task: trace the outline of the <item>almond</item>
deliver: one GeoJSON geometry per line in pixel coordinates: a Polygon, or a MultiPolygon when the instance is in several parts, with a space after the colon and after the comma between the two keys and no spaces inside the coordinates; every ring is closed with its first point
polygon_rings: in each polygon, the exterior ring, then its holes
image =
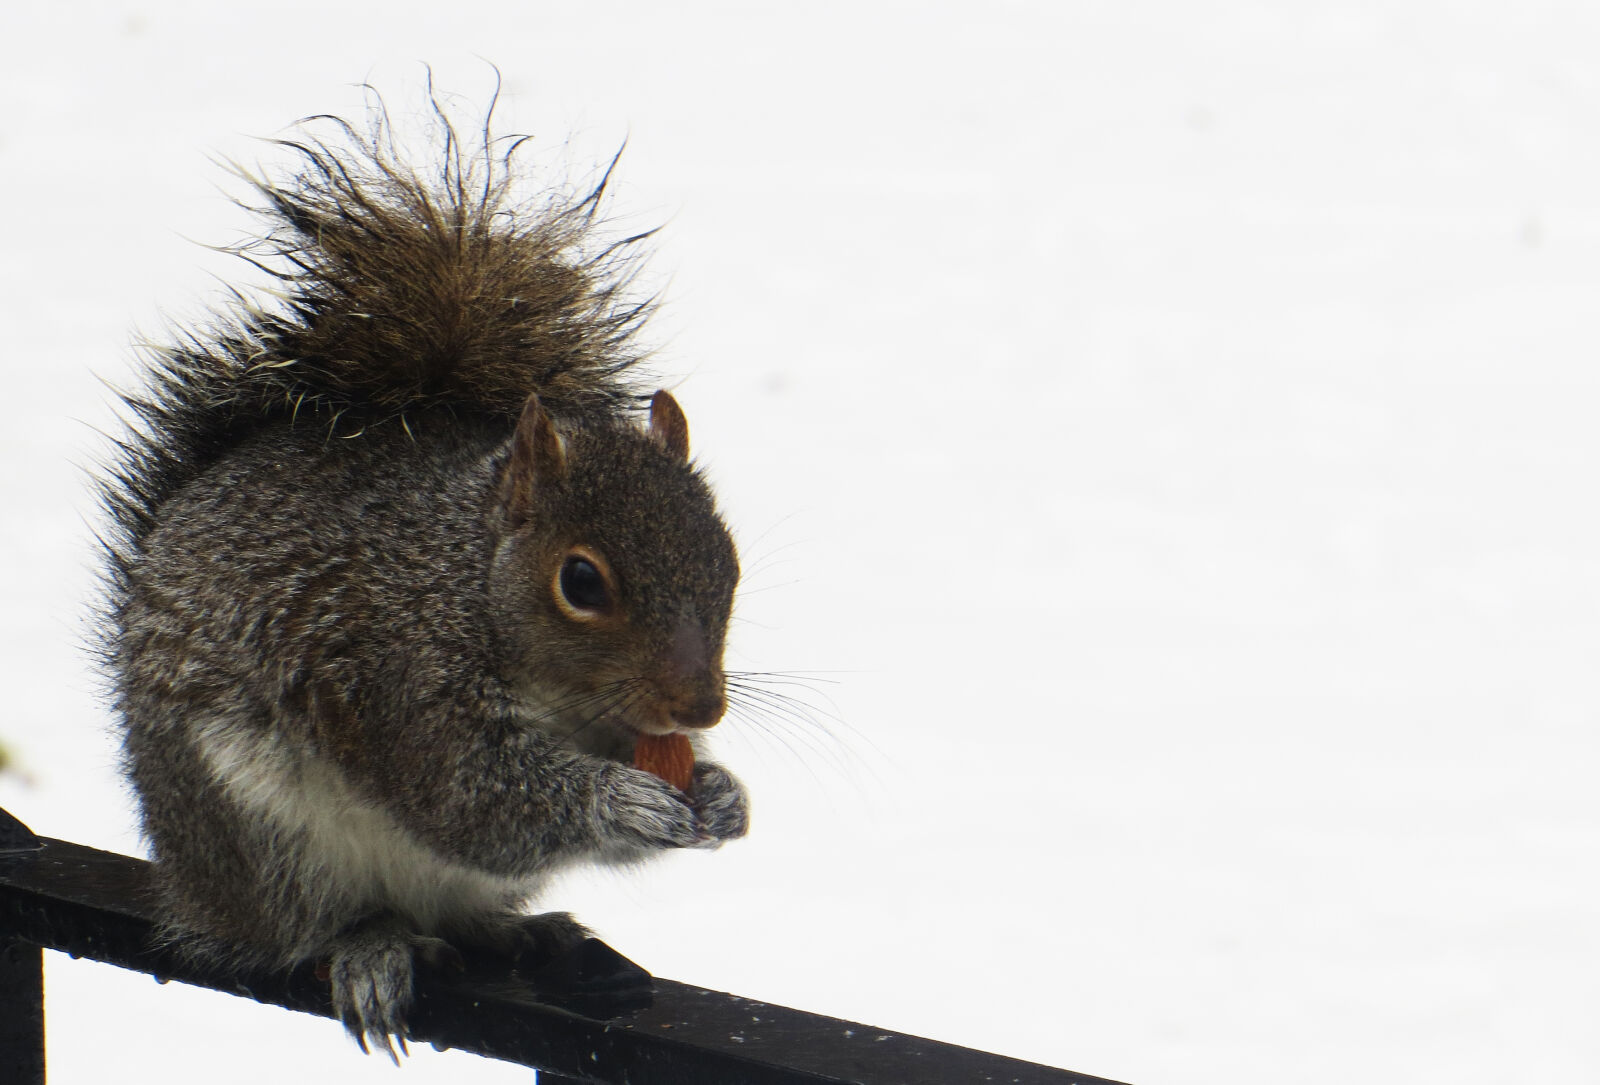
{"type": "Polygon", "coordinates": [[[687,735],[680,733],[662,735],[640,735],[637,739],[634,756],[634,766],[657,776],[686,794],[690,791],[694,766],[694,750],[687,735]]]}

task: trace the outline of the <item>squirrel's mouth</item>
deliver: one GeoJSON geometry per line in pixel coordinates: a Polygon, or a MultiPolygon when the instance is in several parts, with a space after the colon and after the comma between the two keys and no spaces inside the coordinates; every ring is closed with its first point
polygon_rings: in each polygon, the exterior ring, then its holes
{"type": "Polygon", "coordinates": [[[613,710],[585,721],[576,721],[571,731],[572,745],[586,752],[598,753],[626,762],[632,758],[634,747],[640,739],[655,739],[688,731],[664,712],[647,705],[635,705],[623,710],[613,710]]]}
{"type": "Polygon", "coordinates": [[[660,737],[680,733],[687,733],[690,729],[681,726],[669,719],[664,724],[651,721],[642,722],[629,720],[624,722],[627,729],[635,736],[660,737]]]}
{"type": "Polygon", "coordinates": [[[607,721],[627,733],[630,738],[645,737],[658,738],[681,733],[687,734],[703,728],[690,719],[684,719],[667,698],[656,696],[646,696],[607,714],[607,721]]]}
{"type": "Polygon", "coordinates": [[[639,739],[659,739],[675,735],[692,735],[713,725],[717,721],[705,713],[689,713],[690,718],[681,718],[663,698],[642,697],[630,703],[612,706],[598,715],[577,714],[564,720],[559,729],[566,735],[566,744],[577,750],[626,761],[639,739]]]}

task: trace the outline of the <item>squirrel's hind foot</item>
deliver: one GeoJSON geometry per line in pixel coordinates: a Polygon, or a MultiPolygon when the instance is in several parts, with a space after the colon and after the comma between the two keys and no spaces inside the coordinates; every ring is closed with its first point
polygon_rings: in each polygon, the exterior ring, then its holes
{"type": "Polygon", "coordinates": [[[536,970],[573,951],[585,941],[593,936],[593,932],[578,921],[568,912],[550,912],[541,914],[516,916],[504,931],[505,951],[521,970],[536,970]]]}
{"type": "Polygon", "coordinates": [[[589,996],[630,995],[649,991],[652,979],[648,972],[593,936],[593,932],[565,911],[513,917],[482,950],[509,961],[519,977],[544,994],[589,996]]]}
{"type": "Polygon", "coordinates": [[[579,942],[562,947],[554,956],[530,953],[519,956],[516,971],[540,996],[560,1002],[576,1001],[592,1006],[605,1006],[616,1012],[648,1006],[652,998],[653,979],[650,973],[597,938],[587,937],[579,942]]]}
{"type": "Polygon", "coordinates": [[[340,936],[333,946],[328,972],[334,1013],[365,1053],[381,1050],[398,1066],[400,1055],[407,1055],[405,1016],[412,1002],[414,963],[417,957],[441,967],[464,967],[456,949],[442,940],[418,934],[392,915],[380,915],[360,922],[340,936]]]}

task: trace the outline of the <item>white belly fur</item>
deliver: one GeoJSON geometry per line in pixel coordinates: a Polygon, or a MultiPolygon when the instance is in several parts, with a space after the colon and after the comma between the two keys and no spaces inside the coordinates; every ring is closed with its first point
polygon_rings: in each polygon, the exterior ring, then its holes
{"type": "Polygon", "coordinates": [[[475,925],[529,897],[538,881],[504,878],[443,858],[413,838],[386,812],[361,799],[337,768],[311,752],[218,719],[196,729],[199,750],[216,778],[239,807],[303,842],[302,869],[294,873],[305,890],[319,898],[317,910],[327,916],[352,918],[387,908],[414,922],[420,932],[432,934],[475,925]]]}

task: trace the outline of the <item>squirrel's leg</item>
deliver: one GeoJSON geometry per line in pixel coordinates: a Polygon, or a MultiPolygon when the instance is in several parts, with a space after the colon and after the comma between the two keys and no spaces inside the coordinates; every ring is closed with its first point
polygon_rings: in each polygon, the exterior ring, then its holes
{"type": "Polygon", "coordinates": [[[414,959],[419,954],[436,963],[460,962],[460,955],[447,942],[420,934],[402,920],[387,912],[357,922],[334,939],[331,949],[329,975],[334,1012],[365,1053],[378,1046],[399,1066],[394,1042],[398,1042],[400,1053],[407,1053],[405,1041],[405,1016],[412,999],[414,959]]]}
{"type": "MultiPolygon", "coordinates": [[[[495,875],[523,879],[546,870],[554,860],[570,857],[635,859],[650,851],[706,845],[710,840],[682,793],[654,775],[628,765],[563,749],[555,740],[470,703],[441,705],[428,715],[410,714],[407,724],[363,752],[360,764],[347,767],[356,783],[391,797],[385,807],[400,825],[439,855],[495,875]],[[444,735],[457,753],[444,760],[437,755],[444,735]]],[[[394,719],[407,719],[405,706],[396,705],[394,719]]],[[[380,703],[370,710],[379,715],[387,707],[380,703]]]]}

